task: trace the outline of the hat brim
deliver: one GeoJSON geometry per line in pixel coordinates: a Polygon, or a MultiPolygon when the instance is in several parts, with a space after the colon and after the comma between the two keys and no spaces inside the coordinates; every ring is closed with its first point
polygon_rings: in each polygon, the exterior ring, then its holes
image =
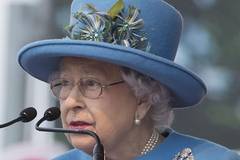
{"type": "Polygon", "coordinates": [[[195,104],[199,103],[206,93],[206,87],[200,78],[192,72],[173,62],[164,58],[139,50],[122,46],[102,42],[98,42],[75,40],[56,39],[54,40],[46,40],[35,42],[25,46],[20,50],[18,59],[19,63],[24,70],[34,77],[43,81],[47,82],[50,74],[58,69],[60,60],[64,57],[83,57],[103,61],[133,69],[141,73],[149,76],[165,85],[174,94],[175,100],[173,106],[175,108],[182,108],[195,105],[195,104]]]}

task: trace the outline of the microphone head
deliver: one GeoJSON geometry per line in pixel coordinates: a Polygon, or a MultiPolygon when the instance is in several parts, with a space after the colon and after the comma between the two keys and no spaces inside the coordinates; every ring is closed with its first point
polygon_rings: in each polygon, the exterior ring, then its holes
{"type": "Polygon", "coordinates": [[[57,107],[54,107],[47,109],[44,114],[44,118],[48,121],[52,121],[58,119],[60,117],[60,113],[61,113],[59,108],[57,107]]]}
{"type": "Polygon", "coordinates": [[[22,117],[21,121],[24,122],[29,122],[33,120],[37,115],[37,112],[35,108],[31,107],[29,108],[27,108],[23,110],[20,114],[21,119],[22,117]]]}

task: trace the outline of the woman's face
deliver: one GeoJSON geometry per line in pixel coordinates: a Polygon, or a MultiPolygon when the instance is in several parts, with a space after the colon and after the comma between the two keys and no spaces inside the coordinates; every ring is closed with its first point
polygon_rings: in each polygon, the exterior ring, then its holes
{"type": "MultiPolygon", "coordinates": [[[[69,129],[87,129],[96,132],[99,136],[105,148],[109,150],[121,142],[124,138],[131,130],[134,125],[133,123],[137,104],[135,96],[126,83],[121,83],[110,87],[104,88],[101,96],[96,99],[87,98],[83,96],[76,85],[75,85],[66,99],[60,101],[61,115],[63,127],[69,129]]],[[[120,69],[118,66],[88,59],[78,58],[64,58],[62,62],[60,73],[60,77],[76,84],[83,78],[92,78],[97,80],[103,84],[109,84],[121,80],[120,69]]],[[[95,143],[94,139],[89,136],[85,135],[68,134],[67,137],[69,141],[74,147],[83,149],[90,154],[95,143]]]]}

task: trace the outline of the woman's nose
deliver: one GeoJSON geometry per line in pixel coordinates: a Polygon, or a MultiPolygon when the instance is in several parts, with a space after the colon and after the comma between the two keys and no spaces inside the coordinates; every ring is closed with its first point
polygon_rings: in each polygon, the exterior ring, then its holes
{"type": "Polygon", "coordinates": [[[64,106],[70,109],[73,108],[83,108],[84,104],[84,102],[82,94],[81,94],[79,89],[78,89],[77,85],[73,87],[68,96],[63,102],[64,106]]]}

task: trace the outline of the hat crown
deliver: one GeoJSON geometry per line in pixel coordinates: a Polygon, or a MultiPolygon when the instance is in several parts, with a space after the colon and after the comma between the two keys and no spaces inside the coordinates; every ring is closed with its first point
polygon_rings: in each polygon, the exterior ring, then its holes
{"type": "MultiPolygon", "coordinates": [[[[144,31],[151,47],[150,48],[149,52],[156,55],[173,61],[175,59],[176,53],[178,46],[180,37],[182,30],[182,17],[180,13],[174,8],[165,2],[160,0],[124,0],[124,5],[126,9],[129,6],[133,6],[140,10],[140,14],[139,16],[144,22],[144,26],[142,31],[144,31]]],[[[102,12],[106,12],[118,1],[114,0],[73,0],[71,8],[71,16],[70,25],[75,24],[77,20],[74,18],[74,14],[75,14],[80,10],[87,13],[89,12],[86,7],[86,4],[90,4],[94,5],[96,9],[102,12]]]]}

